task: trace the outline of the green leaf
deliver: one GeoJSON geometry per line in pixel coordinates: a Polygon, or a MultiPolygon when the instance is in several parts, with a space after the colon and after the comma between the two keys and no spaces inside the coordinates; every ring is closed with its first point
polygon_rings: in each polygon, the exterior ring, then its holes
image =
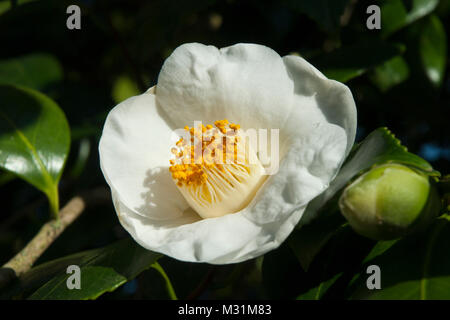
{"type": "Polygon", "coordinates": [[[381,90],[379,91],[385,92],[406,80],[409,76],[409,68],[405,60],[401,56],[397,56],[387,61],[381,65],[375,68],[373,72],[370,77],[371,81],[381,90]]]}
{"type": "Polygon", "coordinates": [[[420,34],[420,47],[419,47],[422,66],[428,78],[434,86],[438,87],[442,84],[446,67],[447,53],[447,38],[444,27],[438,17],[433,15],[431,16],[425,21],[420,34]]]}
{"type": "Polygon", "coordinates": [[[21,278],[20,290],[28,291],[32,288],[40,287],[27,298],[31,299],[95,299],[106,292],[111,292],[126,282],[131,280],[143,271],[151,267],[162,255],[145,249],[139,246],[136,242],[129,238],[117,242],[109,246],[79,253],[48,262],[38,266],[32,269],[21,278]],[[72,274],[66,274],[67,267],[71,265],[76,265],[80,267],[81,273],[81,289],[68,289],[66,283],[67,279],[72,274]]]}
{"type": "Polygon", "coordinates": [[[429,14],[437,7],[439,0],[385,0],[380,7],[381,11],[381,32],[384,37],[388,36],[404,27],[429,14]]]}
{"type": "Polygon", "coordinates": [[[368,262],[379,256],[392,247],[398,240],[399,239],[394,239],[396,240],[378,241],[364,260],[363,263],[367,263],[368,262]]]}
{"type": "Polygon", "coordinates": [[[342,273],[338,273],[331,278],[327,280],[324,281],[317,286],[298,296],[297,300],[321,300],[329,288],[342,276],[342,273]]]}
{"type": "Polygon", "coordinates": [[[307,271],[316,256],[336,232],[338,232],[339,228],[346,223],[345,218],[338,212],[338,208],[334,201],[330,201],[319,216],[310,223],[294,230],[288,239],[288,243],[302,266],[303,270],[307,271]]]}
{"type": "Polygon", "coordinates": [[[291,244],[284,243],[276,250],[264,255],[262,268],[263,282],[268,292],[270,298],[292,298],[313,300],[320,299],[326,299],[336,297],[342,298],[342,294],[351,278],[358,269],[358,267],[374,245],[374,241],[356,234],[348,224],[337,229],[311,264],[311,266],[307,271],[301,267],[291,244]]]}
{"type": "Polygon", "coordinates": [[[17,175],[46,194],[49,200],[53,215],[58,213],[58,185],[70,146],[70,133],[68,124],[64,114],[55,102],[46,96],[36,91],[20,87],[5,85],[0,85],[0,168],[4,169],[17,175]]]}
{"type": "Polygon", "coordinates": [[[417,300],[450,299],[450,257],[448,253],[450,249],[450,223],[447,216],[436,220],[427,232],[412,238],[405,238],[396,242],[383,244],[385,250],[372,259],[366,259],[367,263],[363,268],[365,271],[367,265],[379,265],[381,272],[381,290],[368,290],[366,286],[367,275],[364,271],[354,282],[352,298],[357,299],[412,299],[417,300]]]}
{"type": "Polygon", "coordinates": [[[435,171],[429,163],[420,157],[407,151],[407,148],[401,145],[400,141],[385,127],[381,127],[370,133],[362,142],[355,146],[342,167],[337,176],[331,183],[329,188],[323,193],[310,202],[305,213],[305,222],[311,221],[312,216],[340,191],[355,178],[373,166],[389,163],[399,163],[413,167],[431,176],[440,176],[439,172],[435,171]]]}
{"type": "Polygon", "coordinates": [[[130,77],[126,76],[119,76],[114,83],[112,90],[112,96],[115,102],[119,103],[130,97],[137,95],[141,92],[140,91],[137,85],[130,77]]]}
{"type": "Polygon", "coordinates": [[[43,90],[52,84],[61,81],[63,75],[61,66],[57,60],[52,55],[40,53],[31,54],[0,61],[0,84],[11,84],[23,86],[38,90],[43,90]]]}
{"type": "Polygon", "coordinates": [[[313,0],[293,1],[289,1],[289,2],[293,8],[297,10],[302,13],[304,13],[314,20],[324,29],[331,32],[335,30],[340,24],[340,18],[344,12],[349,0],[313,0]]]}
{"type": "Polygon", "coordinates": [[[392,44],[381,42],[369,42],[350,46],[342,47],[332,52],[314,57],[310,58],[311,63],[324,73],[329,78],[342,82],[346,82],[353,78],[354,78],[363,74],[368,70],[389,60],[403,53],[405,49],[404,46],[397,44],[392,44]]]}
{"type": "Polygon", "coordinates": [[[323,193],[310,202],[305,212],[290,241],[291,248],[299,260],[303,268],[308,269],[314,258],[337,230],[342,226],[345,221],[341,215],[337,206],[337,200],[345,186],[358,176],[369,169],[373,166],[388,163],[399,163],[411,166],[426,173],[431,176],[438,176],[439,172],[433,170],[430,164],[418,156],[408,152],[400,143],[388,129],[383,127],[375,130],[371,133],[359,144],[353,149],[337,176],[331,183],[329,188],[323,193]]]}

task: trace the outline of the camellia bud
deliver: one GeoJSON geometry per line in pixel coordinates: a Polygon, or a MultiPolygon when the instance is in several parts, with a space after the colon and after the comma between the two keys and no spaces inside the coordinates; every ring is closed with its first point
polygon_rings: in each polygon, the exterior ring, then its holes
{"type": "Polygon", "coordinates": [[[386,164],[374,168],[357,179],[345,189],[339,200],[339,206],[342,213],[356,232],[364,236],[377,240],[386,240],[398,238],[407,234],[426,227],[438,214],[440,209],[440,200],[435,186],[428,176],[403,165],[395,164],[386,164]]]}

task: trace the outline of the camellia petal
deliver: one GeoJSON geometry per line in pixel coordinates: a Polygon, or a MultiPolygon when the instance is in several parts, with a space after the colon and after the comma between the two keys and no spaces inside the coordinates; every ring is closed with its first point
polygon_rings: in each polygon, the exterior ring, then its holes
{"type": "Polygon", "coordinates": [[[206,123],[212,123],[218,119],[228,119],[240,124],[243,129],[252,128],[279,129],[286,121],[292,105],[293,83],[286,71],[283,61],[277,53],[268,47],[252,44],[239,44],[221,49],[196,43],[189,43],[178,47],[167,59],[162,68],[158,79],[156,101],[163,111],[176,127],[181,128],[197,120],[201,120],[206,123]]]}
{"type": "Polygon", "coordinates": [[[253,44],[240,44],[222,49],[195,43],[183,45],[176,49],[164,64],[155,90],[129,99],[115,107],[107,118],[100,144],[100,159],[103,172],[112,192],[115,207],[121,223],[137,242],[147,249],[160,252],[180,260],[221,264],[238,262],[256,257],[279,246],[291,232],[300,219],[308,203],[326,189],[335,176],[354,142],[356,127],[356,108],[350,91],[345,85],[328,79],[302,58],[293,56],[281,57],[270,48],[253,44]],[[173,136],[171,132],[197,121],[212,123],[220,118],[241,124],[244,129],[279,129],[279,168],[269,176],[248,205],[241,211],[214,218],[202,219],[189,207],[171,179],[168,169],[173,136]]]}
{"type": "Polygon", "coordinates": [[[305,105],[309,105],[313,111],[319,111],[324,118],[319,119],[329,124],[333,124],[343,129],[347,139],[346,155],[349,153],[353,145],[356,133],[357,116],[355,103],[349,88],[342,83],[332,80],[326,78],[323,74],[301,57],[295,56],[287,56],[283,58],[288,72],[294,83],[294,93],[295,93],[294,110],[300,112],[299,118],[305,113],[305,105]],[[305,103],[305,99],[310,100],[310,103],[305,103]]]}
{"type": "Polygon", "coordinates": [[[296,225],[302,211],[293,212],[287,219],[278,222],[272,227],[268,225],[260,225],[250,220],[242,213],[229,214],[219,218],[210,218],[194,222],[188,218],[183,221],[179,219],[173,224],[164,223],[160,221],[153,221],[135,213],[124,205],[117,193],[112,192],[113,201],[121,223],[124,227],[140,245],[150,250],[154,250],[183,261],[200,262],[206,262],[214,264],[224,264],[241,262],[263,254],[279,246],[296,225]]]}
{"type": "Polygon", "coordinates": [[[168,220],[182,217],[185,210],[189,207],[187,203],[177,190],[168,171],[168,160],[171,155],[169,145],[172,135],[172,130],[158,114],[154,94],[146,93],[139,96],[130,98],[116,106],[107,117],[99,147],[102,171],[111,188],[120,194],[122,201],[130,207],[136,213],[159,220],[168,220]]]}

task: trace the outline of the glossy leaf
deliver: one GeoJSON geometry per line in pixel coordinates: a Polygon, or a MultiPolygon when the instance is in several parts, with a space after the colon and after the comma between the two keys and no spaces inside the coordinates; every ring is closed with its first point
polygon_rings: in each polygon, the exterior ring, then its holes
{"type": "Polygon", "coordinates": [[[431,16],[425,21],[420,34],[420,54],[422,65],[426,75],[433,85],[438,86],[442,84],[446,66],[447,54],[447,38],[444,27],[437,16],[431,16]]]}
{"type": "Polygon", "coordinates": [[[403,45],[390,44],[382,42],[372,42],[368,43],[363,43],[351,46],[343,47],[332,52],[315,57],[310,59],[311,63],[324,73],[327,77],[342,82],[346,82],[353,78],[354,78],[363,74],[368,70],[389,60],[403,53],[404,49],[403,45]]]}
{"type": "Polygon", "coordinates": [[[405,81],[409,76],[409,68],[405,60],[401,56],[397,56],[387,61],[381,65],[375,68],[373,72],[370,77],[373,83],[383,92],[387,91],[393,87],[405,81]]]}
{"type": "Polygon", "coordinates": [[[126,282],[135,278],[138,274],[152,266],[162,255],[149,251],[141,247],[131,239],[125,239],[103,248],[86,251],[45,263],[34,268],[22,277],[22,289],[39,286],[39,287],[28,299],[95,299],[104,293],[109,292],[114,290],[126,282]],[[76,265],[80,267],[81,273],[81,289],[73,290],[68,289],[66,283],[67,279],[71,274],[66,273],[68,265],[76,265]]]}
{"type": "Polygon", "coordinates": [[[342,275],[342,273],[339,273],[329,279],[324,281],[317,286],[302,294],[297,297],[297,300],[321,300],[327,291],[342,275]]]}
{"type": "Polygon", "coordinates": [[[394,239],[396,240],[378,241],[364,260],[363,263],[367,263],[379,256],[392,247],[398,240],[399,239],[394,239]]]}
{"type": "Polygon", "coordinates": [[[62,80],[62,68],[58,61],[52,56],[48,54],[39,53],[35,53],[5,60],[0,60],[0,84],[4,83],[24,86],[38,90],[42,90],[46,88],[50,85],[62,80]]]}
{"type": "Polygon", "coordinates": [[[290,242],[291,247],[303,267],[307,269],[316,256],[331,237],[345,221],[342,217],[337,206],[337,200],[344,187],[355,178],[373,166],[393,162],[412,166],[432,176],[439,176],[438,172],[433,170],[430,164],[421,158],[407,151],[406,147],[402,146],[399,140],[386,128],[379,128],[371,133],[359,144],[354,148],[341,169],[338,175],[331,183],[329,188],[323,193],[310,202],[302,219],[293,234],[292,240],[290,242]]]}
{"type": "Polygon", "coordinates": [[[385,0],[380,7],[381,11],[381,31],[383,36],[387,36],[414,22],[430,13],[437,7],[439,0],[385,0]]]}
{"type": "Polygon", "coordinates": [[[375,130],[371,133],[360,143],[356,145],[348,157],[337,176],[331,183],[328,189],[309,204],[302,220],[300,226],[309,222],[316,212],[320,209],[341,190],[356,177],[373,166],[388,163],[398,163],[411,166],[431,176],[440,176],[439,172],[435,171],[429,163],[420,157],[407,151],[407,148],[401,144],[399,140],[384,126],[375,130]]]}
{"type": "Polygon", "coordinates": [[[374,258],[369,260],[363,268],[368,265],[379,265],[381,272],[381,290],[368,290],[365,283],[367,275],[363,273],[355,282],[355,288],[352,297],[356,299],[410,299],[417,300],[450,299],[450,257],[448,253],[450,249],[450,223],[447,216],[436,220],[433,226],[429,228],[427,232],[413,238],[406,238],[393,243],[388,243],[390,246],[374,258]]]}
{"type": "Polygon", "coordinates": [[[46,96],[36,91],[20,87],[5,85],[0,85],[0,167],[19,176],[46,194],[50,202],[52,212],[56,214],[58,210],[58,185],[68,153],[70,144],[70,136],[69,127],[64,114],[55,102],[46,96]]]}

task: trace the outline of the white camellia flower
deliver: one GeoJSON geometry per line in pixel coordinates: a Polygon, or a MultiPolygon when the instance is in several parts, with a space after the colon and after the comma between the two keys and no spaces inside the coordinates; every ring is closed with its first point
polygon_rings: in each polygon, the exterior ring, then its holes
{"type": "Polygon", "coordinates": [[[101,169],[112,191],[113,202],[121,224],[139,244],[146,248],[185,261],[219,264],[235,263],[256,257],[278,247],[287,237],[299,221],[309,202],[325,190],[338,171],[354,142],[356,127],[356,108],[351,92],[344,84],[327,78],[305,60],[297,56],[281,57],[269,47],[253,44],[238,44],[222,49],[191,42],[178,47],[166,60],[160,72],[157,84],[145,93],[128,99],[116,106],[108,115],[99,146],[101,169]],[[248,129],[279,129],[279,168],[275,174],[263,176],[260,165],[224,170],[200,169],[200,177],[185,171],[173,172],[174,147],[173,130],[193,125],[195,121],[218,124],[218,130],[229,129],[236,125],[218,121],[223,119],[240,124],[242,132],[248,129]],[[188,184],[193,175],[197,182],[188,184]]]}

